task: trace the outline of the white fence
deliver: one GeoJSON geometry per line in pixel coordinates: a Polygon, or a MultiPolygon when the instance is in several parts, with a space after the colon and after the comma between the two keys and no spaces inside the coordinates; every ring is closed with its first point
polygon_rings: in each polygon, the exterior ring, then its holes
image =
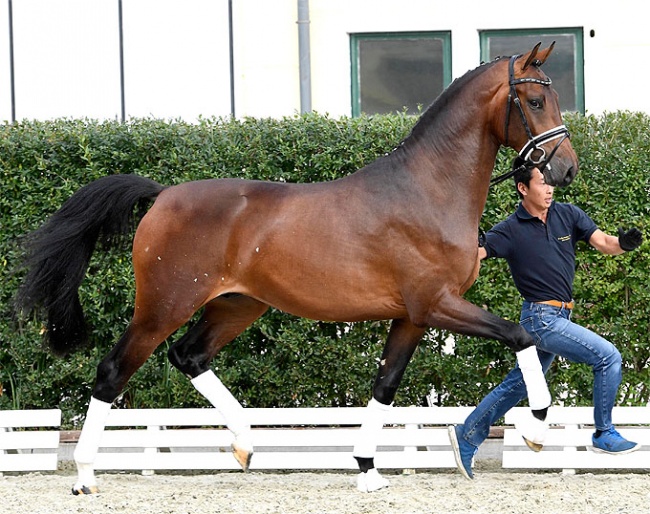
{"type": "MultiPolygon", "coordinates": [[[[233,435],[223,427],[223,419],[215,409],[136,409],[132,410],[114,410],[110,412],[107,426],[121,429],[104,431],[95,469],[124,469],[143,470],[166,469],[240,469],[230,452],[233,435]]],[[[359,427],[365,416],[365,408],[305,408],[261,409],[249,408],[246,412],[253,428],[253,443],[256,450],[249,469],[358,469],[352,453],[359,427]]],[[[382,430],[375,462],[378,468],[435,468],[456,467],[447,434],[447,425],[462,422],[472,408],[443,408],[405,407],[391,409],[387,414],[386,427],[382,430]],[[434,446],[438,451],[426,451],[434,446]]]]}
{"type": "MultiPolygon", "coordinates": [[[[219,413],[213,409],[115,409],[110,412],[95,465],[97,470],[142,470],[148,474],[156,470],[225,470],[240,469],[230,450],[232,436],[219,413]]],[[[355,470],[357,465],[352,453],[359,427],[365,416],[365,408],[295,408],[261,409],[245,409],[253,428],[254,456],[251,463],[251,470],[312,469],[355,470]]],[[[628,455],[612,456],[589,452],[593,430],[593,409],[586,407],[551,407],[548,420],[552,425],[543,451],[539,453],[529,451],[513,427],[507,425],[504,431],[503,468],[562,469],[568,472],[578,469],[650,469],[650,407],[616,407],[612,418],[622,434],[644,445],[640,451],[628,455]]],[[[379,469],[423,469],[452,468],[456,466],[447,435],[447,425],[464,422],[472,407],[396,407],[387,412],[386,425],[382,430],[375,462],[379,469]]],[[[60,426],[61,414],[57,409],[36,411],[0,411],[0,471],[56,470],[59,432],[51,428],[60,426]]],[[[505,417],[506,424],[511,426],[519,413],[527,412],[528,408],[514,408],[505,417]]]]}
{"type": "MultiPolygon", "coordinates": [[[[566,473],[573,473],[577,469],[650,469],[650,406],[647,407],[615,407],[612,414],[613,422],[617,425],[617,429],[624,437],[643,445],[640,451],[624,455],[611,455],[591,452],[593,430],[593,407],[553,407],[549,409],[548,420],[552,427],[548,432],[543,451],[537,453],[529,451],[520,435],[511,427],[504,430],[503,468],[550,469],[561,469],[566,473]],[[518,451],[525,447],[527,451],[518,451]]],[[[506,424],[514,424],[518,416],[526,413],[522,406],[509,410],[505,417],[506,424]]]]}
{"type": "Polygon", "coordinates": [[[58,428],[61,422],[61,411],[56,409],[48,410],[20,410],[0,411],[0,472],[7,471],[57,470],[58,462],[59,433],[58,428]],[[57,428],[57,430],[31,430],[44,427],[57,428]]]}

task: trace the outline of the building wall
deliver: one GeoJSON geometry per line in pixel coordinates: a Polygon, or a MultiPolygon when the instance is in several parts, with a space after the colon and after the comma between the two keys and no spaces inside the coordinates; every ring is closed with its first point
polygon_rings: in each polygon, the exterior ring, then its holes
{"type": "MultiPolygon", "coordinates": [[[[623,0],[603,6],[587,0],[547,0],[537,6],[520,7],[506,0],[445,2],[435,0],[310,0],[311,72],[312,109],[337,117],[351,115],[351,82],[349,33],[362,32],[449,30],[452,35],[452,71],[454,79],[480,64],[479,31],[486,29],[584,27],[585,103],[588,114],[622,109],[650,112],[650,95],[645,94],[645,57],[650,45],[643,29],[645,0],[623,0]]],[[[0,0],[0,120],[12,119],[8,21],[9,5],[13,8],[15,99],[15,119],[83,118],[120,119],[122,106],[120,75],[119,0],[0,0]]],[[[191,122],[201,116],[228,116],[231,111],[228,0],[123,0],[124,104],[126,117],[183,118],[191,122]]],[[[297,0],[232,0],[233,12],[235,114],[239,116],[270,117],[288,116],[300,111],[300,96],[297,0]]]]}

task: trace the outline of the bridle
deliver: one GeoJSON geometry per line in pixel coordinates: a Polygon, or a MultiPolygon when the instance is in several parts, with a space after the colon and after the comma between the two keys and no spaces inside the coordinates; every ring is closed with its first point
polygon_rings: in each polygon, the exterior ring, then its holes
{"type": "Polygon", "coordinates": [[[522,55],[513,55],[509,61],[509,91],[505,122],[505,145],[508,144],[509,125],[511,105],[514,103],[518,110],[525,130],[528,137],[528,141],[519,152],[518,159],[522,164],[508,173],[491,179],[491,184],[497,184],[509,178],[525,167],[536,167],[541,170],[550,169],[550,162],[558,149],[565,139],[570,138],[570,134],[565,125],[560,125],[533,137],[516,88],[517,84],[528,83],[538,84],[549,87],[552,83],[551,78],[541,79],[530,77],[514,78],[514,62],[522,55]],[[541,145],[559,139],[548,156],[545,150],[541,145]]]}

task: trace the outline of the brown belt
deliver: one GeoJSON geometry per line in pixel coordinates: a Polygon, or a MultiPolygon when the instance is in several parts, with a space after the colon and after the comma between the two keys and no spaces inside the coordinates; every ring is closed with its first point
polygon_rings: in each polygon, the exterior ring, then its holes
{"type": "Polygon", "coordinates": [[[560,308],[565,308],[571,310],[574,308],[574,301],[567,302],[563,302],[554,300],[546,300],[548,301],[535,302],[537,303],[549,305],[560,308]]]}

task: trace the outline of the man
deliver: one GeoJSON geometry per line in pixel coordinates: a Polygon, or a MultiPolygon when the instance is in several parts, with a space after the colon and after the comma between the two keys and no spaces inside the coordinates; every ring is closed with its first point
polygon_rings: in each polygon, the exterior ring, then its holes
{"type": "MultiPolygon", "coordinates": [[[[593,368],[594,380],[593,392],[595,432],[592,438],[594,451],[612,454],[625,454],[636,450],[641,446],[625,439],[615,429],[611,416],[622,377],[620,354],[613,344],[593,332],[570,321],[571,312],[573,308],[572,291],[575,269],[575,247],[578,241],[583,240],[604,254],[617,255],[633,250],[643,242],[642,232],[634,228],[626,232],[619,228],[617,237],[605,234],[578,206],[553,202],[554,187],[545,183],[543,175],[537,168],[527,167],[514,175],[515,185],[521,200],[516,212],[494,227],[486,234],[479,251],[479,258],[500,257],[507,260],[516,286],[524,299],[520,320],[521,325],[533,336],[544,373],[550,366],[556,354],[571,361],[589,364],[593,368]]],[[[506,377],[503,382],[484,398],[463,424],[449,427],[449,434],[459,470],[468,479],[473,479],[472,462],[478,447],[487,437],[491,426],[509,410],[526,397],[526,389],[519,366],[514,368],[506,377]]],[[[523,436],[534,451],[541,451],[546,424],[534,419],[538,425],[538,436],[523,436]]]]}

